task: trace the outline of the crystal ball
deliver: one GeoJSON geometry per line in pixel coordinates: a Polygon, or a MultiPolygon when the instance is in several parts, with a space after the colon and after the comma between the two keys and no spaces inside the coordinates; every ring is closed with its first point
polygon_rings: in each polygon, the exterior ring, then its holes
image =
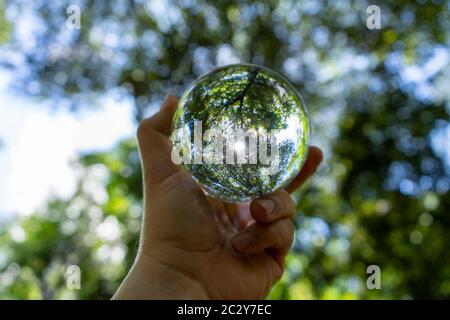
{"type": "Polygon", "coordinates": [[[309,143],[310,127],[305,104],[297,91],[284,77],[265,67],[247,64],[236,64],[218,68],[202,76],[190,85],[180,98],[179,105],[173,120],[171,137],[172,147],[172,161],[183,166],[200,185],[207,194],[228,202],[245,202],[257,197],[286,187],[298,174],[306,158],[309,143]]]}

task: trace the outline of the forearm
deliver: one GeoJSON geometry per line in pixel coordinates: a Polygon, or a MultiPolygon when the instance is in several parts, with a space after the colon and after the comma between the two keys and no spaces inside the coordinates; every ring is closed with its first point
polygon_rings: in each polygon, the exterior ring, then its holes
{"type": "Polygon", "coordinates": [[[159,263],[147,256],[139,256],[125,279],[113,297],[113,299],[122,299],[126,300],[137,299],[152,299],[156,300],[169,299],[208,299],[206,292],[199,282],[168,266],[159,263]]]}

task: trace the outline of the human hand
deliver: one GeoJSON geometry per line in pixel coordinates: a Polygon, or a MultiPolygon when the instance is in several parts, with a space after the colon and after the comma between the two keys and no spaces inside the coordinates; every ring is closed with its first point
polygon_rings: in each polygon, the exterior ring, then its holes
{"type": "Polygon", "coordinates": [[[289,194],[297,188],[309,177],[314,174],[323,157],[321,151],[316,147],[310,147],[307,159],[300,173],[287,188],[259,198],[248,204],[232,204],[207,196],[186,170],[171,161],[171,145],[169,139],[172,118],[178,104],[177,97],[168,96],[157,114],[141,123],[138,130],[138,137],[144,183],[144,216],[139,251],[133,267],[113,298],[122,299],[263,299],[283,273],[284,267],[284,260],[293,240],[294,226],[292,220],[295,210],[295,206],[289,194]]]}

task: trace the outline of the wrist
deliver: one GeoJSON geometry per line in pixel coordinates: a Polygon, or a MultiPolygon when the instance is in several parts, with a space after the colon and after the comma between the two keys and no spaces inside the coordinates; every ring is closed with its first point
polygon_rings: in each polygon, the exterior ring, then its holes
{"type": "Polygon", "coordinates": [[[144,254],[139,254],[135,262],[129,273],[116,293],[113,298],[116,299],[182,299],[186,300],[195,299],[208,299],[207,293],[204,287],[200,282],[185,274],[173,267],[162,263],[144,254]]]}

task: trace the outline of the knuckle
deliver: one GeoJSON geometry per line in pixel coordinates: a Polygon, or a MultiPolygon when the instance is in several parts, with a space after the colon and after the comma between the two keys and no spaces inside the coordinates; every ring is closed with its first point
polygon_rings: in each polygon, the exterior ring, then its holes
{"type": "Polygon", "coordinates": [[[150,142],[154,140],[155,140],[155,134],[156,132],[152,126],[151,122],[151,118],[143,120],[139,123],[137,128],[136,130],[136,134],[138,141],[143,142],[141,141],[150,142]]]}
{"type": "Polygon", "coordinates": [[[280,237],[280,230],[277,225],[278,224],[271,224],[267,227],[266,236],[267,234],[267,238],[274,239],[276,239],[280,237]]]}
{"type": "Polygon", "coordinates": [[[275,223],[270,225],[270,226],[267,231],[267,233],[268,237],[276,239],[284,239],[293,234],[294,228],[294,226],[292,220],[285,218],[287,219],[282,219],[275,223]]]}
{"type": "Polygon", "coordinates": [[[288,235],[292,235],[294,230],[294,225],[292,220],[288,219],[284,219],[279,222],[282,224],[282,228],[283,232],[281,233],[288,235]]]}
{"type": "Polygon", "coordinates": [[[283,195],[285,207],[288,214],[288,216],[293,216],[294,212],[295,214],[296,206],[291,196],[288,192],[283,190],[283,195]]]}
{"type": "Polygon", "coordinates": [[[289,200],[287,202],[287,210],[289,217],[291,217],[295,214],[296,208],[295,204],[290,197],[289,200]]]}
{"type": "Polygon", "coordinates": [[[142,140],[145,137],[148,130],[145,121],[141,121],[138,126],[136,130],[136,135],[138,139],[138,140],[142,140]]]}
{"type": "Polygon", "coordinates": [[[289,193],[285,190],[281,190],[275,194],[273,194],[272,198],[276,204],[276,209],[278,214],[285,215],[290,217],[291,215],[292,217],[295,212],[295,205],[291,198],[289,193]]]}

